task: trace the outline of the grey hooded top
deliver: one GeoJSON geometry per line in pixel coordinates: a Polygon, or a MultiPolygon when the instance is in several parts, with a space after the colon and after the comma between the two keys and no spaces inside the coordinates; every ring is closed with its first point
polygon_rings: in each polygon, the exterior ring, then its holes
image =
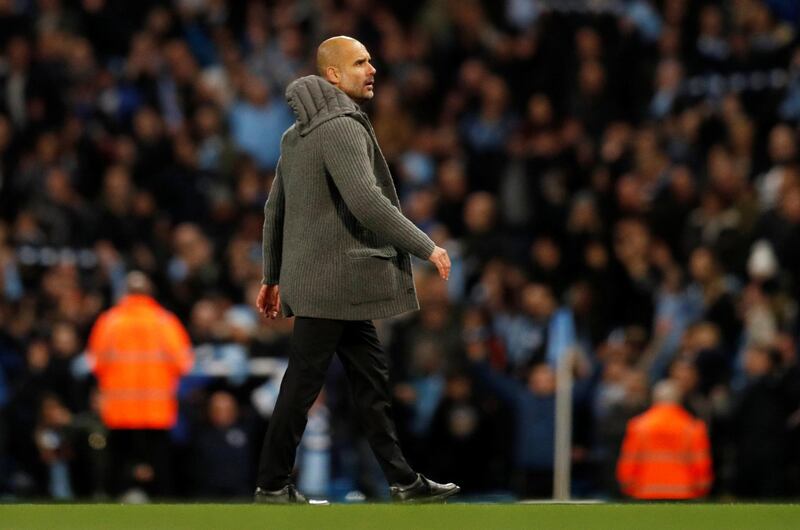
{"type": "Polygon", "coordinates": [[[431,239],[402,214],[391,175],[367,117],[346,94],[319,76],[307,76],[294,81],[286,90],[287,101],[296,115],[296,122],[284,134],[281,141],[281,155],[266,206],[263,233],[263,284],[279,284],[284,315],[351,320],[383,318],[419,308],[412,277],[410,254],[428,260],[435,246],[431,239]]]}

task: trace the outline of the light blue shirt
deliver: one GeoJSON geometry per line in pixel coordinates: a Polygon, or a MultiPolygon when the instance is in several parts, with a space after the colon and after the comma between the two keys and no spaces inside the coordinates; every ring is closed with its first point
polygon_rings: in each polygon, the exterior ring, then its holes
{"type": "Polygon", "coordinates": [[[274,170],[280,155],[280,140],[284,132],[294,121],[294,117],[288,106],[282,102],[271,102],[266,105],[258,107],[246,102],[240,101],[233,105],[229,115],[231,134],[233,141],[237,148],[252,157],[261,170],[274,170]]]}

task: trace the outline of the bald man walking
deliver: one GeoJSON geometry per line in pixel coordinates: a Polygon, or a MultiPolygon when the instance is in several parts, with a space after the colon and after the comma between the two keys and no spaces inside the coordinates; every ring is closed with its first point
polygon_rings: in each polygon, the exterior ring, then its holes
{"type": "Polygon", "coordinates": [[[391,415],[387,356],[379,341],[372,320],[419,309],[409,255],[432,261],[445,281],[451,268],[448,255],[401,213],[394,184],[368,118],[358,106],[373,97],[375,69],[365,46],[350,37],[334,37],[320,44],[317,55],[318,76],[303,77],[290,84],[285,95],[297,118],[281,139],[281,156],[266,206],[263,233],[264,281],[256,305],[266,317],[295,316],[288,366],[262,448],[255,500],[262,503],[306,503],[290,480],[297,446],[307,423],[307,413],[320,391],[334,351],[338,355],[345,369],[366,436],[389,483],[392,499],[399,502],[441,501],[461,491],[455,484],[438,484],[413,471],[402,454],[391,415]]]}

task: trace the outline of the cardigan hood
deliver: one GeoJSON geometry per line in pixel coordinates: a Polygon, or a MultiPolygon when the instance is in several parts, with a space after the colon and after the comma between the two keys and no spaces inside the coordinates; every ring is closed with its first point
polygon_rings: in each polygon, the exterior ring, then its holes
{"type": "Polygon", "coordinates": [[[320,125],[332,119],[340,116],[359,113],[361,109],[353,100],[342,91],[318,75],[309,75],[293,81],[286,89],[286,99],[296,116],[296,129],[301,136],[305,136],[320,125]]]}

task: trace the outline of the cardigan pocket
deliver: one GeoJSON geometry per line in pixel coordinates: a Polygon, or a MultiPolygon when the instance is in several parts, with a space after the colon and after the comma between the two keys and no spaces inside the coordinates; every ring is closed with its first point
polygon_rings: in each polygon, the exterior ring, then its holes
{"type": "Polygon", "coordinates": [[[350,303],[354,305],[394,299],[396,295],[396,284],[394,259],[397,255],[397,251],[392,246],[377,248],[358,248],[347,251],[351,273],[348,282],[348,291],[350,303]]]}

